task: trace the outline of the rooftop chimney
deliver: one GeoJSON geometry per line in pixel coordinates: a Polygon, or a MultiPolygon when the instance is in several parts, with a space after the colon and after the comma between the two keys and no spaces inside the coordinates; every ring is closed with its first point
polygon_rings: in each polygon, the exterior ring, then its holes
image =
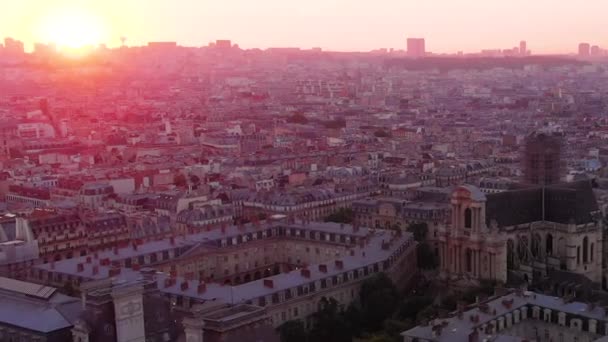
{"type": "Polygon", "coordinates": [[[344,265],[343,266],[343,261],[341,260],[335,260],[335,265],[338,270],[339,270],[343,269],[344,265]]]}
{"type": "Polygon", "coordinates": [[[271,279],[264,279],[264,283],[263,281],[264,287],[270,288],[273,288],[274,287],[273,280],[271,279]]]}
{"type": "Polygon", "coordinates": [[[310,278],[311,274],[309,269],[302,268],[300,274],[301,272],[301,276],[306,278],[310,278]]]}
{"type": "Polygon", "coordinates": [[[206,290],[206,283],[202,281],[198,284],[197,291],[197,293],[200,294],[204,293],[206,290]]]}
{"type": "Polygon", "coordinates": [[[327,273],[327,265],[323,264],[320,264],[318,267],[320,272],[327,273]]]}

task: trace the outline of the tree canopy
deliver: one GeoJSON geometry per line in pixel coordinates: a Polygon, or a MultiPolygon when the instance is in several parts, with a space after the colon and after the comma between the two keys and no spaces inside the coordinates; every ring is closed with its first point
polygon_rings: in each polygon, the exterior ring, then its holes
{"type": "Polygon", "coordinates": [[[306,329],[302,321],[296,320],[290,320],[280,325],[277,329],[280,335],[280,342],[307,342],[308,338],[306,329]]]}
{"type": "Polygon", "coordinates": [[[325,217],[324,221],[327,222],[343,223],[348,224],[352,223],[353,221],[354,214],[352,209],[350,208],[340,208],[339,210],[325,217]]]}

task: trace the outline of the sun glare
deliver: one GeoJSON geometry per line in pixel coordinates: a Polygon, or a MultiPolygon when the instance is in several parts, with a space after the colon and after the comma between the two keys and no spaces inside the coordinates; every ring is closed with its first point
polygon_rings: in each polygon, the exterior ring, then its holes
{"type": "Polygon", "coordinates": [[[44,40],[57,45],[59,49],[70,50],[86,49],[88,47],[99,44],[103,42],[106,34],[104,26],[100,18],[89,12],[78,9],[65,9],[51,13],[43,20],[41,29],[44,40]]]}

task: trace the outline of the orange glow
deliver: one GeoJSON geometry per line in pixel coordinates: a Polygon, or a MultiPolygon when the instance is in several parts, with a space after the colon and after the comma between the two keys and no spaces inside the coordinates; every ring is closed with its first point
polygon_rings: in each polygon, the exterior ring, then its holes
{"type": "Polygon", "coordinates": [[[40,25],[41,35],[45,41],[56,44],[60,50],[66,52],[71,55],[85,53],[93,46],[101,43],[106,39],[107,31],[104,24],[99,17],[87,11],[76,8],[68,8],[51,12],[41,21],[40,25]]]}

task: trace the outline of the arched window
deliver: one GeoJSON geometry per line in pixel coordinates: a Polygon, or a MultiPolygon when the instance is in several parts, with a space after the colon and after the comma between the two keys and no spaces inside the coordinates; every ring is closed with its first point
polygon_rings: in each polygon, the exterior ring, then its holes
{"type": "Polygon", "coordinates": [[[541,238],[539,234],[534,234],[532,237],[532,244],[531,248],[532,256],[535,258],[537,258],[541,256],[541,250],[540,252],[541,244],[541,238]]]}
{"type": "Polygon", "coordinates": [[[467,228],[472,228],[472,212],[470,208],[466,208],[464,212],[464,227],[467,228]]]}
{"type": "Polygon", "coordinates": [[[594,243],[591,243],[590,248],[590,261],[593,262],[594,258],[594,243]]]}
{"type": "Polygon", "coordinates": [[[520,236],[519,239],[517,246],[518,257],[519,261],[523,263],[527,263],[529,260],[529,245],[527,236],[520,236]]]}
{"type": "Polygon", "coordinates": [[[584,237],[583,242],[583,263],[587,263],[589,261],[588,250],[588,238],[586,237],[584,237]]]}
{"type": "Polygon", "coordinates": [[[552,234],[547,234],[545,244],[545,251],[546,255],[551,256],[553,253],[553,239],[552,234]]]}
{"type": "Polygon", "coordinates": [[[580,264],[581,256],[581,247],[579,246],[577,246],[577,264],[580,264]]]}
{"type": "Polygon", "coordinates": [[[465,252],[466,262],[466,272],[472,272],[473,269],[472,264],[472,252],[471,250],[467,248],[465,252]]]}

